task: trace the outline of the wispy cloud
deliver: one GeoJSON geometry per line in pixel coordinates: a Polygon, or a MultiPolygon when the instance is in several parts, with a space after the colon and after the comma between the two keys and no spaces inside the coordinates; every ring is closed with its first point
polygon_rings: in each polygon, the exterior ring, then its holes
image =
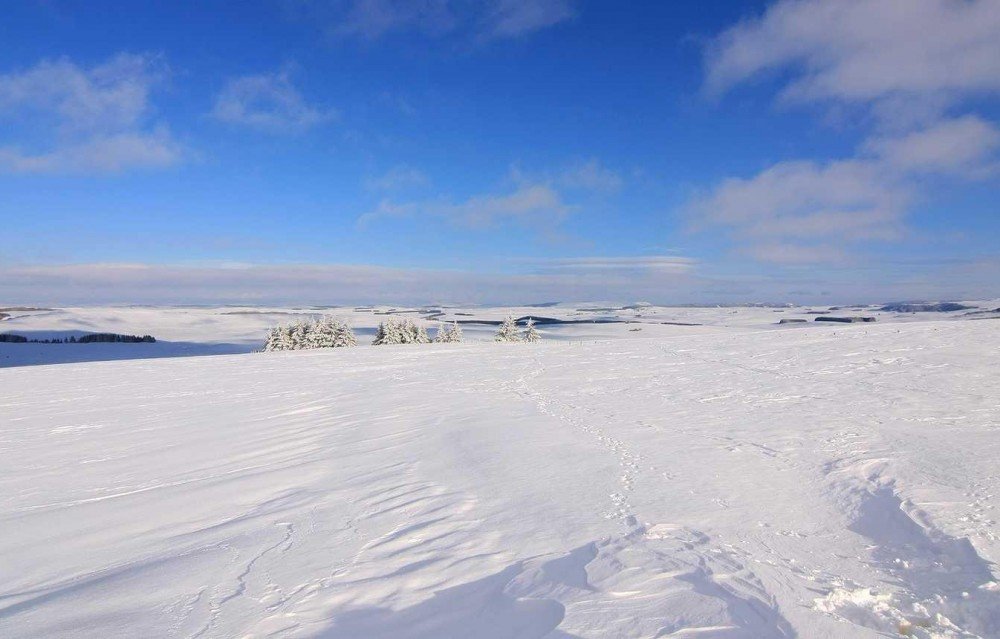
{"type": "Polygon", "coordinates": [[[251,75],[234,78],[228,81],[216,98],[211,115],[222,122],[247,127],[270,133],[299,133],[336,117],[334,110],[310,104],[293,84],[287,72],[251,75]]]}
{"type": "Polygon", "coordinates": [[[680,256],[626,256],[624,257],[591,257],[557,258],[531,261],[535,265],[544,270],[571,272],[630,271],[651,271],[662,273],[684,274],[693,271],[698,262],[694,259],[680,256]]]}
{"type": "Polygon", "coordinates": [[[180,162],[184,150],[173,138],[165,125],[150,121],[150,93],[168,73],[161,59],[154,56],[122,53],[94,67],[82,67],[67,59],[43,61],[27,70],[0,76],[0,119],[6,120],[15,141],[19,132],[23,135],[22,142],[0,147],[0,171],[24,173],[112,173],[134,168],[164,167],[180,162]]]}
{"type": "Polygon", "coordinates": [[[557,176],[556,180],[562,187],[588,190],[609,192],[616,191],[622,187],[624,181],[619,173],[602,165],[598,159],[592,158],[584,162],[571,165],[562,170],[557,176]]]}
{"type": "Polygon", "coordinates": [[[370,190],[377,191],[392,191],[422,187],[430,183],[427,177],[421,170],[405,165],[399,165],[391,168],[386,172],[378,176],[370,178],[365,181],[365,187],[370,190]]]}
{"type": "Polygon", "coordinates": [[[545,184],[522,184],[512,191],[501,193],[476,195],[461,201],[433,200],[400,203],[384,200],[373,210],[361,216],[357,222],[362,226],[383,218],[418,216],[427,216],[441,218],[457,226],[481,230],[512,222],[531,227],[550,229],[564,220],[574,208],[565,202],[557,191],[545,184]]]}
{"type": "Polygon", "coordinates": [[[0,147],[0,169],[13,173],[117,173],[128,169],[166,167],[176,163],[183,153],[181,146],[174,141],[165,127],[159,127],[153,131],[145,133],[121,133],[96,136],[85,141],[63,146],[48,152],[31,154],[12,147],[0,147]]]}
{"type": "Polygon", "coordinates": [[[494,0],[490,5],[485,21],[485,33],[494,38],[518,37],[570,20],[575,14],[573,4],[568,0],[494,0]]]}
{"type": "Polygon", "coordinates": [[[329,20],[331,33],[340,37],[355,37],[367,40],[374,40],[393,33],[418,32],[428,37],[461,36],[480,41],[506,39],[522,37],[569,20],[575,15],[574,0],[429,0],[333,0],[311,3],[312,13],[329,20]]]}

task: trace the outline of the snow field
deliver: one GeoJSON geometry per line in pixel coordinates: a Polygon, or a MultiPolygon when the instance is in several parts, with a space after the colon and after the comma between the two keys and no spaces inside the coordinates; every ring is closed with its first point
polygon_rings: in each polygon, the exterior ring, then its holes
{"type": "Polygon", "coordinates": [[[1000,637],[1000,589],[997,585],[1000,393],[993,377],[999,339],[993,321],[846,326],[828,330],[704,330],[673,327],[674,337],[578,343],[428,345],[71,364],[0,370],[0,636],[45,637],[603,638],[608,637],[1000,637]]]}

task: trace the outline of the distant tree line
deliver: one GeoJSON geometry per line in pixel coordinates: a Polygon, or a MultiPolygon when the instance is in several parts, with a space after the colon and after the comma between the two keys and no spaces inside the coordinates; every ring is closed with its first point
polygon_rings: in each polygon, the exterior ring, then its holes
{"type": "Polygon", "coordinates": [[[156,339],[149,335],[138,336],[134,335],[126,335],[110,333],[97,333],[82,336],[75,341],[79,343],[110,342],[133,343],[155,343],[156,339]]]}
{"type": "Polygon", "coordinates": [[[155,338],[149,335],[140,336],[109,333],[97,333],[84,335],[78,338],[74,336],[66,338],[36,339],[29,339],[25,336],[9,333],[0,334],[0,343],[42,343],[47,344],[92,343],[156,343],[155,338]]]}

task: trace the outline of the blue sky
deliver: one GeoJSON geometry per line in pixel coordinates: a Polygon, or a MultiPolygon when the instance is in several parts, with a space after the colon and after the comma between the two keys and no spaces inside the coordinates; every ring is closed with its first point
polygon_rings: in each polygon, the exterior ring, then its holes
{"type": "Polygon", "coordinates": [[[534,302],[552,300],[652,301],[662,303],[792,301],[809,303],[1000,296],[1000,124],[1000,4],[994,0],[779,0],[775,2],[623,3],[576,0],[270,0],[233,3],[76,2],[49,0],[5,6],[0,40],[0,303],[327,303],[534,302]]]}

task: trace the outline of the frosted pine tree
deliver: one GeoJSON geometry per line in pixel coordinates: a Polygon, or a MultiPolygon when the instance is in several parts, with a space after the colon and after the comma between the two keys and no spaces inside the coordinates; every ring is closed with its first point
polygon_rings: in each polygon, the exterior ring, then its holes
{"type": "Polygon", "coordinates": [[[279,327],[274,327],[269,330],[265,340],[263,349],[265,352],[282,350],[280,341],[281,329],[280,325],[279,327]]]}
{"type": "Polygon", "coordinates": [[[294,340],[293,333],[294,327],[291,325],[280,327],[279,343],[280,345],[280,350],[294,350],[294,340]]]}
{"type": "Polygon", "coordinates": [[[344,320],[336,320],[333,324],[332,347],[352,347],[357,345],[357,340],[353,332],[344,320]]]}
{"type": "Polygon", "coordinates": [[[541,336],[535,327],[534,319],[529,318],[526,323],[526,327],[522,335],[522,341],[532,343],[541,341],[541,336]]]}
{"type": "Polygon", "coordinates": [[[268,340],[265,346],[265,350],[272,351],[277,351],[292,350],[291,327],[285,326],[277,326],[271,330],[268,336],[268,340]]]}
{"type": "Polygon", "coordinates": [[[326,348],[333,347],[335,324],[335,320],[329,316],[325,316],[319,320],[312,323],[309,328],[306,343],[306,348],[326,348]]]}
{"type": "Polygon", "coordinates": [[[413,343],[424,344],[431,343],[431,340],[429,336],[425,327],[421,326],[416,326],[411,321],[411,326],[413,327],[413,331],[414,339],[413,343]]]}
{"type": "Polygon", "coordinates": [[[380,322],[373,339],[372,345],[384,345],[388,343],[387,338],[387,331],[386,322],[380,322]]]}
{"type": "Polygon", "coordinates": [[[380,323],[373,341],[372,345],[389,345],[402,343],[402,335],[397,320],[391,318],[380,323]]]}
{"type": "Polygon", "coordinates": [[[414,323],[410,320],[405,318],[398,321],[398,328],[401,344],[408,344],[415,343],[417,338],[417,329],[414,323]]]}
{"type": "Polygon", "coordinates": [[[451,324],[439,324],[434,340],[436,343],[453,343],[462,341],[462,331],[456,321],[451,324]]]}
{"type": "Polygon", "coordinates": [[[495,336],[495,342],[520,342],[521,338],[516,323],[512,315],[508,315],[499,328],[495,336]]]}
{"type": "Polygon", "coordinates": [[[439,323],[433,341],[435,343],[445,343],[449,341],[448,337],[449,337],[448,333],[449,331],[448,326],[443,323],[439,323]]]}
{"type": "Polygon", "coordinates": [[[290,350],[297,350],[304,349],[309,347],[309,342],[310,326],[301,320],[292,329],[290,335],[290,350]]]}

